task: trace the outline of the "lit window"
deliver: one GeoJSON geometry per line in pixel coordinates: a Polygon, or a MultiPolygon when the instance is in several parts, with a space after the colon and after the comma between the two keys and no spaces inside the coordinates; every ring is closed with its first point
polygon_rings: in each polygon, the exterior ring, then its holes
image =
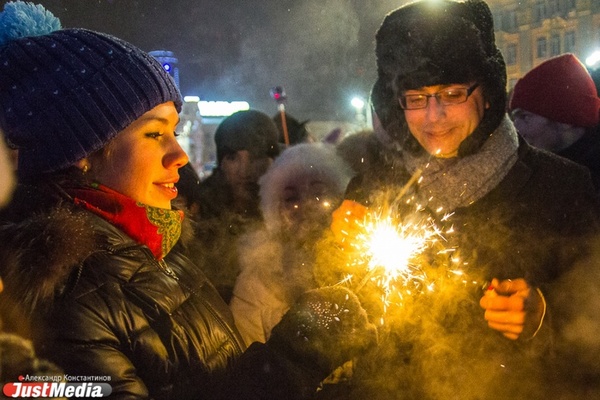
{"type": "Polygon", "coordinates": [[[508,44],[506,48],[506,57],[505,57],[507,66],[508,65],[515,65],[517,62],[517,48],[516,44],[508,44]]]}
{"type": "Polygon", "coordinates": [[[565,52],[575,52],[576,40],[575,33],[574,31],[570,31],[565,33],[565,40],[564,46],[565,48],[565,52]]]}
{"type": "Polygon", "coordinates": [[[547,41],[545,37],[542,37],[537,39],[537,58],[543,58],[547,57],[547,41]]]}
{"type": "Polygon", "coordinates": [[[554,34],[551,38],[551,44],[550,42],[551,52],[550,56],[556,56],[560,54],[561,52],[561,48],[560,37],[558,34],[554,34]]]}

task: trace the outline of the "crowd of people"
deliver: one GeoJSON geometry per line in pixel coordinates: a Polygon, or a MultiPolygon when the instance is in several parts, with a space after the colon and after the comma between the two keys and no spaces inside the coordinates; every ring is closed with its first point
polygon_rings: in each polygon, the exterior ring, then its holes
{"type": "MultiPolygon", "coordinates": [[[[45,7],[22,1],[8,2],[0,16],[0,128],[10,150],[0,146],[0,310],[0,374],[3,386],[26,376],[65,375],[109,382],[113,399],[493,399],[594,398],[600,396],[600,313],[596,297],[600,283],[600,203],[594,147],[600,137],[600,99],[589,73],[572,53],[546,61],[521,79],[508,99],[505,61],[495,42],[492,13],[484,0],[419,0],[390,11],[375,34],[377,75],[371,92],[374,126],[336,142],[320,141],[299,121],[287,114],[284,136],[281,115],[271,117],[258,110],[239,111],[224,119],[215,132],[217,167],[207,179],[200,179],[175,137],[183,100],[171,76],[148,53],[110,34],[79,28],[65,28],[45,7]],[[372,221],[390,223],[397,235],[424,221],[437,237],[406,262],[419,273],[402,280],[363,246],[372,221]]],[[[399,243],[387,247],[392,263],[403,263],[399,243]]]]}

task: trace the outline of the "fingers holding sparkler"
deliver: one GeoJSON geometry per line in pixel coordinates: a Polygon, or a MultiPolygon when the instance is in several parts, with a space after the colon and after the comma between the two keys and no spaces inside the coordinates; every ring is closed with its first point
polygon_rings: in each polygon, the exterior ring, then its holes
{"type": "Polygon", "coordinates": [[[520,338],[532,338],[540,329],[546,310],[546,303],[540,290],[530,286],[525,279],[506,280],[500,281],[494,278],[484,295],[480,300],[480,306],[486,310],[484,316],[490,328],[498,331],[511,340],[516,340],[520,338]]]}

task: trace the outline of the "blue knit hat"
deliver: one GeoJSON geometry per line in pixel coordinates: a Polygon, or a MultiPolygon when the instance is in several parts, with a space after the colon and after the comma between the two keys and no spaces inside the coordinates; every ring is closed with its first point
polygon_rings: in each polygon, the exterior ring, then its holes
{"type": "Polygon", "coordinates": [[[172,78],[154,58],[131,44],[110,35],[83,29],[60,29],[60,22],[41,6],[18,1],[7,3],[0,17],[0,125],[10,145],[18,149],[18,171],[21,176],[57,171],[65,168],[103,147],[120,132],[146,112],[163,103],[173,101],[178,111],[181,111],[181,96],[172,78]]]}

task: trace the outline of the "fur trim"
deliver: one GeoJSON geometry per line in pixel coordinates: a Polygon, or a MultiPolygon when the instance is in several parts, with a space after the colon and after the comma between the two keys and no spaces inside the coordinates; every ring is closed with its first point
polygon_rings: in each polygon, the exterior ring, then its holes
{"type": "Polygon", "coordinates": [[[324,181],[341,200],[349,181],[353,174],[349,166],[337,154],[333,145],[321,143],[302,143],[288,148],[277,158],[268,170],[259,180],[260,190],[260,205],[267,228],[270,232],[278,232],[280,228],[280,208],[283,190],[287,184],[297,181],[299,177],[311,174],[316,174],[324,181]]]}
{"type": "Polygon", "coordinates": [[[6,224],[0,227],[0,235],[3,244],[0,248],[0,257],[4,260],[0,272],[5,284],[6,295],[14,300],[29,312],[33,311],[37,306],[51,302],[57,292],[63,290],[71,272],[97,248],[91,214],[83,211],[74,211],[65,207],[54,209],[50,214],[38,215],[17,224],[6,224]]]}
{"type": "Polygon", "coordinates": [[[401,147],[414,153],[424,151],[410,133],[403,112],[398,103],[398,95],[405,90],[441,84],[477,82],[481,84],[486,101],[490,104],[478,128],[461,145],[458,155],[463,156],[475,153],[500,123],[505,113],[506,101],[506,67],[501,53],[495,44],[492,14],[485,2],[478,0],[459,2],[448,0],[442,0],[434,2],[419,1],[403,6],[386,16],[376,35],[376,49],[378,77],[372,92],[372,99],[375,111],[385,130],[401,147]]]}

